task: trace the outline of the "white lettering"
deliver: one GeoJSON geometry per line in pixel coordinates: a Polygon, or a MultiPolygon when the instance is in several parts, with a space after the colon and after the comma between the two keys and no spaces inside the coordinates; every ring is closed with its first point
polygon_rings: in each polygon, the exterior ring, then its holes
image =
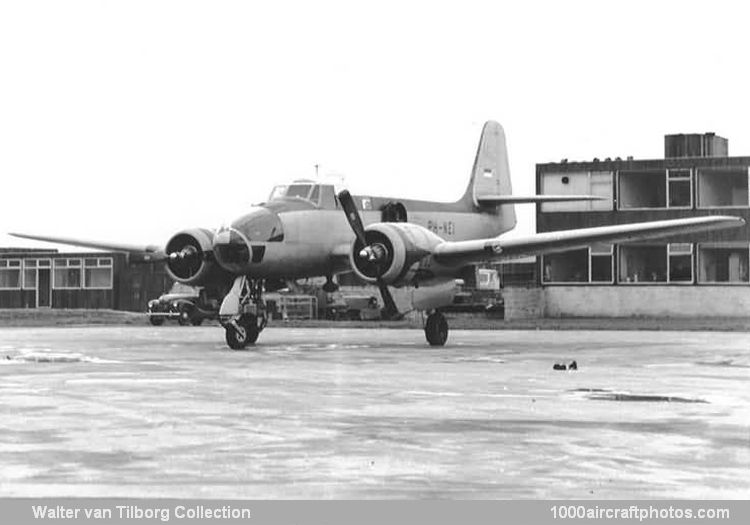
{"type": "Polygon", "coordinates": [[[87,518],[91,519],[92,517],[95,519],[112,519],[112,513],[111,509],[105,508],[88,508],[83,510],[87,518]]]}
{"type": "Polygon", "coordinates": [[[32,509],[35,519],[77,519],[81,509],[75,508],[67,508],[59,504],[58,506],[51,508],[47,506],[32,506],[32,509]]]}

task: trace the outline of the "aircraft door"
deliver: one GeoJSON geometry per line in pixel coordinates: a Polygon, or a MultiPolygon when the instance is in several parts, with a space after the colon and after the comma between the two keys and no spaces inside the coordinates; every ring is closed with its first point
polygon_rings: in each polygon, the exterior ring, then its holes
{"type": "Polygon", "coordinates": [[[37,281],[37,307],[47,308],[51,307],[51,272],[50,268],[40,268],[36,271],[38,272],[37,281]]]}

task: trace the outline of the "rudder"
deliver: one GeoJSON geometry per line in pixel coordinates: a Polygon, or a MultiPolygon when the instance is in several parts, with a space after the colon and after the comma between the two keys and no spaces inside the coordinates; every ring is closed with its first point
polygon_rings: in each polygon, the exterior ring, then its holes
{"type": "Polygon", "coordinates": [[[513,204],[505,204],[498,206],[489,206],[479,203],[478,197],[487,195],[504,196],[512,196],[512,190],[505,135],[502,125],[494,121],[487,121],[483,127],[468,187],[461,201],[475,210],[481,209],[486,211],[495,210],[497,214],[501,216],[504,227],[510,229],[516,225],[516,218],[513,204]]]}

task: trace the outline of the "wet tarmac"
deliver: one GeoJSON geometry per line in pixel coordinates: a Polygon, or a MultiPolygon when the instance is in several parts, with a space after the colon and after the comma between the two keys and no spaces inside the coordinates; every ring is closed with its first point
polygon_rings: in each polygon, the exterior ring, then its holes
{"type": "Polygon", "coordinates": [[[0,494],[7,496],[124,496],[153,497],[304,498],[750,498],[750,333],[486,331],[453,331],[446,348],[429,348],[418,330],[267,329],[251,351],[228,351],[218,327],[95,327],[69,328],[0,329],[0,494]],[[578,370],[553,370],[553,364],[576,361],[578,370]]]}

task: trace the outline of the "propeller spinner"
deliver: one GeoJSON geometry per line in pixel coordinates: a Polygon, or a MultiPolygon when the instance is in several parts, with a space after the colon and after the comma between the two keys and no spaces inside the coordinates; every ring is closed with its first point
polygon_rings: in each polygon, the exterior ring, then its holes
{"type": "Polygon", "coordinates": [[[337,196],[346,215],[349,224],[362,248],[357,254],[362,259],[372,266],[380,293],[384,303],[384,315],[390,319],[400,317],[398,309],[387,285],[381,277],[387,269],[385,265],[389,256],[388,249],[383,243],[368,243],[364,226],[351,194],[346,190],[342,190],[337,196]]]}

